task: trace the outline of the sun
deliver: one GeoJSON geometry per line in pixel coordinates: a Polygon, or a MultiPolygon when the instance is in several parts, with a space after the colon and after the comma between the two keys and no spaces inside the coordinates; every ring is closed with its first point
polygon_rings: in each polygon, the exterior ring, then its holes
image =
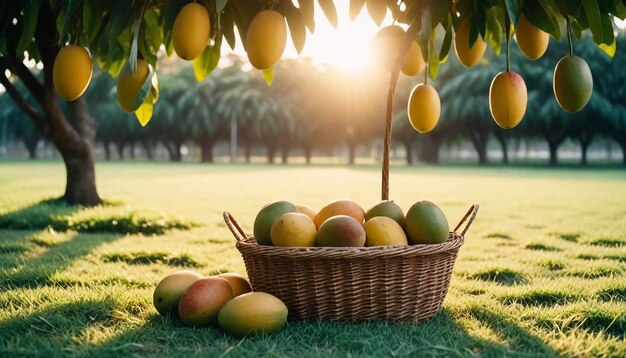
{"type": "MultiPolygon", "coordinates": [[[[368,15],[365,5],[357,18],[352,22],[349,16],[348,1],[341,1],[336,3],[339,23],[337,29],[333,28],[315,1],[315,30],[313,34],[307,32],[306,42],[302,53],[298,54],[294,47],[289,36],[286,48],[282,58],[309,58],[317,64],[333,66],[346,72],[359,72],[367,70],[371,62],[371,41],[379,28],[368,15]]],[[[223,53],[233,52],[241,56],[247,57],[238,37],[237,45],[234,51],[224,43],[222,49],[223,53]]],[[[391,24],[391,17],[389,12],[382,25],[391,24]]]]}

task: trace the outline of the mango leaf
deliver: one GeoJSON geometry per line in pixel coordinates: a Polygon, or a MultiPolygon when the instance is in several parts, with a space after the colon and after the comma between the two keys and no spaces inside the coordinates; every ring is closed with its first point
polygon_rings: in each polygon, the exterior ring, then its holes
{"type": "Polygon", "coordinates": [[[612,12],[615,16],[622,20],[626,19],[626,6],[623,1],[617,0],[616,0],[612,12]]]}
{"type": "Polygon", "coordinates": [[[514,26],[516,28],[519,20],[519,16],[521,13],[522,4],[521,0],[505,0],[506,11],[507,11],[509,17],[511,22],[514,26]]]}
{"type": "Polygon", "coordinates": [[[111,5],[110,1],[102,0],[86,0],[83,5],[82,33],[84,37],[85,44],[90,45],[96,37],[101,27],[104,17],[109,10],[111,5]]]}
{"type": "Polygon", "coordinates": [[[366,6],[369,15],[376,25],[380,26],[385,17],[387,12],[387,8],[386,1],[380,0],[367,0],[366,6]]]}
{"type": "Polygon", "coordinates": [[[492,7],[488,12],[486,19],[487,33],[485,40],[499,57],[501,51],[503,37],[503,33],[505,29],[505,24],[501,22],[503,22],[504,15],[504,11],[499,7],[492,7]]]}
{"type": "Polygon", "coordinates": [[[146,98],[150,93],[151,88],[152,84],[152,79],[155,72],[153,67],[149,64],[149,71],[148,75],[146,79],[138,91],[136,98],[131,109],[133,111],[135,111],[145,102],[146,98]]]}
{"type": "Polygon", "coordinates": [[[35,33],[39,12],[40,4],[40,0],[28,0],[25,4],[22,17],[23,21],[22,32],[17,45],[16,49],[18,50],[16,52],[20,57],[28,47],[29,48],[35,33]]]}
{"type": "Polygon", "coordinates": [[[305,25],[309,29],[310,33],[314,33],[315,28],[314,13],[314,5],[313,0],[299,0],[299,9],[302,14],[305,25]]]}
{"type": "Polygon", "coordinates": [[[229,46],[234,50],[236,45],[236,40],[234,32],[234,25],[233,12],[230,7],[225,8],[220,18],[220,28],[222,29],[223,35],[226,39],[229,46]]]}
{"type": "Polygon", "coordinates": [[[194,75],[195,75],[197,81],[203,81],[206,77],[210,75],[215,68],[216,68],[220,58],[220,53],[221,47],[222,37],[221,33],[218,33],[214,44],[206,47],[205,49],[199,57],[193,60],[194,75]]]}
{"type": "Polygon", "coordinates": [[[548,33],[557,39],[558,36],[556,27],[550,16],[539,0],[525,0],[523,10],[524,14],[530,23],[534,26],[548,33]]]}
{"type": "Polygon", "coordinates": [[[448,0],[440,0],[436,1],[432,1],[427,3],[427,9],[430,13],[431,19],[431,26],[434,28],[440,23],[444,22],[451,9],[452,5],[452,1],[448,0]]]}
{"type": "Polygon", "coordinates": [[[215,5],[216,3],[216,10],[219,15],[228,3],[228,0],[216,0],[215,5]]]}
{"type": "Polygon", "coordinates": [[[610,16],[605,14],[601,16],[601,20],[603,29],[603,39],[602,44],[609,45],[615,42],[615,37],[613,29],[613,22],[610,16]]]}
{"type": "Polygon", "coordinates": [[[600,49],[606,53],[609,57],[613,58],[616,52],[616,41],[614,40],[612,44],[609,45],[603,44],[598,45],[600,49]]]}
{"type": "Polygon", "coordinates": [[[143,20],[143,25],[142,29],[144,33],[145,38],[149,45],[152,52],[157,52],[163,42],[163,34],[162,30],[160,26],[161,19],[160,18],[160,14],[157,10],[153,9],[144,13],[143,20]]]}
{"type": "Polygon", "coordinates": [[[272,82],[273,84],[274,76],[274,68],[270,68],[270,69],[263,70],[262,73],[267,86],[271,86],[272,82]]]}
{"type": "Polygon", "coordinates": [[[150,94],[152,97],[152,102],[155,103],[158,101],[160,93],[158,77],[156,71],[155,72],[151,82],[150,94]]]}
{"type": "Polygon", "coordinates": [[[153,110],[154,104],[150,92],[146,97],[144,101],[137,109],[134,113],[142,127],[145,127],[149,122],[153,114],[153,110]]]}
{"type": "Polygon", "coordinates": [[[581,0],[582,5],[584,9],[587,21],[589,28],[592,33],[594,42],[597,44],[603,43],[603,32],[601,16],[600,15],[600,11],[597,0],[581,0]]]}
{"type": "MultiPolygon", "coordinates": [[[[128,11],[126,2],[121,1],[116,3],[111,12],[107,35],[109,42],[108,52],[110,53],[116,51],[120,48],[119,38],[125,30],[127,30],[132,20],[132,12],[128,11]]],[[[128,41],[122,42],[125,44],[131,41],[129,37],[128,41]]],[[[129,36],[131,33],[128,29],[129,36]]]]}
{"type": "Polygon", "coordinates": [[[350,18],[353,21],[357,18],[366,2],[366,0],[350,0],[350,4],[349,8],[350,18]]]}
{"type": "Polygon", "coordinates": [[[133,25],[132,29],[133,37],[130,52],[130,56],[128,61],[131,69],[131,74],[134,76],[136,72],[137,66],[138,43],[139,28],[141,24],[141,19],[137,19],[133,25]]]}
{"type": "Polygon", "coordinates": [[[73,17],[81,2],[80,0],[68,0],[67,3],[66,11],[64,12],[64,16],[62,28],[59,38],[59,42],[63,44],[71,25],[73,17]]]}
{"type": "Polygon", "coordinates": [[[444,27],[445,33],[441,48],[439,55],[439,62],[446,62],[451,47],[453,31],[451,21],[451,14],[449,14],[446,23],[444,27]]]}
{"type": "Polygon", "coordinates": [[[433,80],[437,78],[439,71],[439,57],[434,47],[436,40],[437,31],[432,31],[432,32],[429,44],[429,51],[428,69],[429,75],[433,80]]]}
{"type": "MultiPolygon", "coordinates": [[[[318,0],[318,3],[320,7],[324,13],[330,24],[335,28],[337,28],[338,24],[338,19],[336,9],[334,4],[332,0],[318,0]]],[[[376,0],[379,1],[381,0],[376,0]]]]}
{"type": "Polygon", "coordinates": [[[582,37],[582,33],[583,29],[580,25],[576,20],[572,20],[571,22],[570,20],[570,25],[572,32],[572,33],[579,41],[582,37]]]}
{"type": "Polygon", "coordinates": [[[283,3],[282,9],[284,10],[284,14],[287,20],[287,23],[290,30],[292,41],[297,52],[300,54],[305,44],[306,40],[306,29],[303,18],[301,12],[296,9],[291,3],[283,3]]]}

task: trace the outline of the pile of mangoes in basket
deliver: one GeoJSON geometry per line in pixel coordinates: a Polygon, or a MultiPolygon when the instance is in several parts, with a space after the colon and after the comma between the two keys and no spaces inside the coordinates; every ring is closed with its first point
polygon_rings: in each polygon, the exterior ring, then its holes
{"type": "Polygon", "coordinates": [[[447,220],[440,208],[428,201],[421,201],[414,204],[405,215],[401,207],[393,201],[381,201],[366,211],[356,203],[350,200],[339,200],[326,205],[317,213],[307,206],[297,205],[287,201],[278,201],[268,204],[261,209],[256,217],[253,230],[256,241],[261,245],[270,245],[286,247],[352,247],[375,246],[396,246],[443,243],[448,239],[449,227],[447,220]]]}

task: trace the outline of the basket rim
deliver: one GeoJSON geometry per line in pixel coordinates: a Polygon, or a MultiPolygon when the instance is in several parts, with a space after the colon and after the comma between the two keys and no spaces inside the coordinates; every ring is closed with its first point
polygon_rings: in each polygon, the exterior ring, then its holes
{"type": "Polygon", "coordinates": [[[241,252],[247,254],[254,254],[279,258],[307,258],[330,259],[336,258],[357,259],[372,259],[429,256],[430,255],[449,253],[453,251],[457,251],[464,243],[464,236],[456,233],[450,232],[448,240],[446,242],[438,244],[421,244],[415,245],[393,246],[353,247],[281,247],[265,245],[259,245],[253,235],[248,235],[245,239],[237,241],[236,248],[241,252]]]}

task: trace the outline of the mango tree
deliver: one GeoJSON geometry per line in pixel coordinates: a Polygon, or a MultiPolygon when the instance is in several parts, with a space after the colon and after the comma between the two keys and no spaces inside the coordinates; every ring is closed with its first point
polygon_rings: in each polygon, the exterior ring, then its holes
{"type": "MultiPolygon", "coordinates": [[[[147,125],[159,96],[156,73],[157,53],[163,49],[170,56],[175,50],[179,57],[193,61],[196,78],[202,81],[218,64],[223,39],[234,48],[237,31],[252,65],[262,71],[268,83],[272,82],[275,64],[281,59],[289,28],[296,50],[302,50],[308,33],[315,29],[313,0],[151,0],[119,1],[95,0],[5,0],[0,5],[0,82],[18,105],[57,148],[63,157],[68,175],[64,199],[71,204],[94,205],[100,202],[95,181],[94,156],[94,123],[83,94],[91,78],[92,62],[118,78],[117,94],[121,109],[134,113],[142,125],[147,125]],[[36,101],[36,106],[28,103],[14,85],[15,78],[19,78],[36,101]],[[62,111],[57,95],[68,101],[67,112],[62,111]],[[38,67],[43,73],[43,81],[36,76],[38,67]]],[[[518,41],[527,42],[529,58],[540,56],[546,45],[545,36],[573,38],[589,28],[595,42],[612,55],[616,50],[611,16],[626,17],[625,0],[486,0],[482,1],[460,0],[407,0],[403,1],[351,0],[349,9],[352,19],[366,8],[374,23],[381,25],[388,11],[402,28],[386,30],[378,38],[381,69],[390,73],[383,156],[382,199],[388,199],[388,173],[393,97],[398,75],[401,70],[412,75],[424,64],[424,83],[416,87],[409,99],[408,117],[413,127],[427,133],[437,125],[442,105],[436,90],[428,81],[429,77],[436,77],[441,63],[445,62],[453,41],[458,58],[468,67],[479,63],[488,44],[499,54],[504,43],[508,55],[508,45],[519,24],[518,41]],[[442,42],[434,41],[442,33],[442,42]],[[540,41],[525,40],[540,37],[540,41]]],[[[590,72],[582,59],[575,58],[571,46],[556,71],[559,77],[555,93],[562,107],[569,111],[581,109],[590,97],[590,72]]],[[[522,118],[526,108],[526,88],[522,77],[510,71],[509,60],[502,75],[498,75],[495,87],[512,90],[490,94],[491,112],[498,124],[506,128],[514,127],[522,118]],[[515,98],[507,97],[506,93],[516,93],[515,98]]],[[[319,6],[333,26],[337,26],[337,11],[333,0],[318,0],[319,6]]]]}

